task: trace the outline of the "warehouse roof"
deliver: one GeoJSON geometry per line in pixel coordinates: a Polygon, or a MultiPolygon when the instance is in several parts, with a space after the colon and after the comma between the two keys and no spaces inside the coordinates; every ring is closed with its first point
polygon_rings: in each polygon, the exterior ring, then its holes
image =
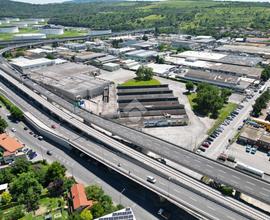
{"type": "Polygon", "coordinates": [[[162,64],[150,63],[146,65],[148,66],[146,67],[148,67],[152,68],[154,73],[159,75],[163,75],[168,73],[173,69],[176,67],[174,65],[162,64]]]}
{"type": "Polygon", "coordinates": [[[30,67],[38,65],[50,65],[54,64],[54,61],[46,58],[30,59],[23,57],[17,57],[19,58],[15,58],[11,60],[11,63],[15,65],[23,68],[30,67]]]}
{"type": "Polygon", "coordinates": [[[217,48],[216,49],[216,50],[221,51],[226,51],[237,52],[244,53],[257,54],[266,55],[270,55],[270,46],[260,45],[260,46],[242,45],[224,45],[217,48]]]}
{"type": "Polygon", "coordinates": [[[251,139],[256,141],[259,140],[262,134],[261,130],[257,128],[255,128],[251,126],[244,126],[240,135],[240,137],[248,139],[251,139]]]}

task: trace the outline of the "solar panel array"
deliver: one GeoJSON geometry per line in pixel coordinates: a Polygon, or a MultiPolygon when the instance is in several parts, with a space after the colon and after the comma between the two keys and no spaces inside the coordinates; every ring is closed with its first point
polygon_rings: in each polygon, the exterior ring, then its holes
{"type": "Polygon", "coordinates": [[[110,214],[106,216],[100,218],[97,220],[136,220],[134,215],[131,209],[132,208],[128,208],[121,210],[110,214]]]}

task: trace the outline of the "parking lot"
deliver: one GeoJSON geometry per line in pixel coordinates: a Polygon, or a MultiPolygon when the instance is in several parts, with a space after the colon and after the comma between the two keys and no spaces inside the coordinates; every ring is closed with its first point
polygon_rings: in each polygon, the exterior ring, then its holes
{"type": "Polygon", "coordinates": [[[270,163],[269,158],[267,155],[267,153],[257,150],[255,154],[252,154],[250,150],[249,154],[247,151],[246,153],[246,146],[238,144],[239,143],[234,143],[229,147],[228,151],[228,155],[230,155],[234,156],[236,161],[239,162],[241,162],[245,164],[253,167],[257,169],[261,170],[270,175],[270,163]]]}

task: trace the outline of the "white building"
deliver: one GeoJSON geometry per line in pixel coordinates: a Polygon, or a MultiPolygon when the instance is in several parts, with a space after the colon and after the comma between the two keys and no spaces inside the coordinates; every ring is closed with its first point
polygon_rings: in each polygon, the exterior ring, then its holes
{"type": "Polygon", "coordinates": [[[0,33],[18,33],[19,31],[18,27],[16,26],[3,26],[1,27],[0,28],[0,33]]]}
{"type": "Polygon", "coordinates": [[[56,61],[45,58],[32,59],[28,59],[23,57],[19,57],[11,60],[11,64],[18,68],[22,71],[28,70],[36,68],[47,67],[55,64],[55,62],[56,61]]]}
{"type": "Polygon", "coordinates": [[[46,35],[41,33],[29,33],[27,34],[18,34],[14,35],[13,39],[16,40],[21,40],[36,39],[45,39],[46,37],[46,35]]]}
{"type": "Polygon", "coordinates": [[[43,33],[47,35],[63,35],[64,33],[64,28],[57,26],[53,26],[48,25],[44,26],[44,27],[40,29],[41,33],[43,33]]]}
{"type": "Polygon", "coordinates": [[[103,65],[103,69],[110,71],[115,71],[119,69],[120,69],[120,65],[116,63],[106,63],[103,65]]]}
{"type": "Polygon", "coordinates": [[[27,28],[28,27],[28,23],[26,22],[15,22],[11,24],[13,24],[13,25],[18,27],[19,28],[27,28]]]}
{"type": "Polygon", "coordinates": [[[150,63],[145,66],[152,68],[154,73],[155,74],[159,76],[163,76],[167,75],[171,72],[177,67],[173,65],[162,64],[150,63]]]}
{"type": "Polygon", "coordinates": [[[109,29],[107,30],[90,30],[90,32],[88,34],[91,36],[106,35],[110,34],[113,32],[109,29]]]}
{"type": "Polygon", "coordinates": [[[85,44],[75,43],[68,43],[64,44],[64,46],[65,47],[71,50],[76,51],[86,50],[86,45],[85,44]]]}

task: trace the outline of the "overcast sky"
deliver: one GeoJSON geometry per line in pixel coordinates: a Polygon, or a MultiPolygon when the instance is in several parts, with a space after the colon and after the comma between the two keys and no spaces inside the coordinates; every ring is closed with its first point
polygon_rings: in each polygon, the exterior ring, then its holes
{"type": "Polygon", "coordinates": [[[15,0],[13,1],[24,2],[38,4],[42,4],[53,3],[57,3],[67,1],[65,0],[15,0]]]}

